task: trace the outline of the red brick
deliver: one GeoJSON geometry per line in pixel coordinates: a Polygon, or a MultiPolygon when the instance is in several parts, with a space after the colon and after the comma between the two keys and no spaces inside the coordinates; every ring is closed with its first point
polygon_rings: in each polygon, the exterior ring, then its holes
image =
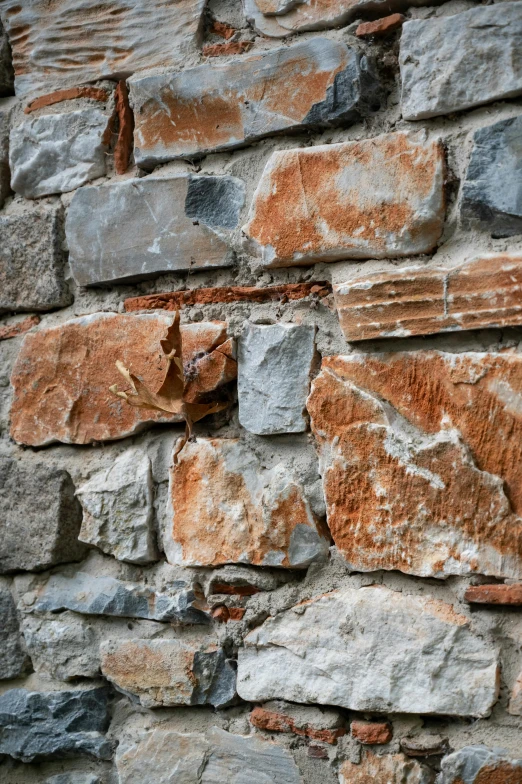
{"type": "Polygon", "coordinates": [[[215,19],[212,23],[210,30],[213,33],[227,40],[233,37],[237,31],[235,28],[225,23],[215,19]]]}
{"type": "Polygon", "coordinates": [[[352,737],[361,743],[367,745],[385,744],[391,741],[393,735],[391,725],[387,722],[378,722],[352,721],[350,727],[352,737]]]}
{"type": "Polygon", "coordinates": [[[109,95],[106,90],[89,86],[58,90],[43,96],[41,96],[32,101],[24,108],[24,112],[27,114],[41,108],[53,105],[67,100],[71,100],[81,98],[86,98],[104,102],[108,101],[109,95]]]}
{"type": "Polygon", "coordinates": [[[238,607],[229,607],[222,605],[214,609],[211,616],[220,623],[227,623],[230,621],[241,621],[247,609],[238,607]]]}
{"type": "Polygon", "coordinates": [[[357,37],[385,36],[400,28],[406,19],[404,15],[399,13],[395,13],[377,20],[360,24],[355,31],[357,37]]]}
{"type": "Polygon", "coordinates": [[[250,722],[256,727],[267,731],[293,733],[295,734],[331,744],[335,744],[338,738],[346,734],[345,728],[325,729],[321,729],[312,727],[307,724],[301,725],[290,715],[267,710],[261,707],[255,707],[250,716],[250,722]]]}
{"type": "Polygon", "coordinates": [[[522,606],[522,584],[514,584],[510,585],[498,584],[486,585],[471,586],[466,590],[464,598],[468,602],[473,603],[495,605],[503,605],[522,606]]]}
{"type": "Polygon", "coordinates": [[[40,322],[40,317],[36,315],[32,315],[16,323],[2,326],[0,326],[0,341],[16,337],[30,330],[40,322]]]}

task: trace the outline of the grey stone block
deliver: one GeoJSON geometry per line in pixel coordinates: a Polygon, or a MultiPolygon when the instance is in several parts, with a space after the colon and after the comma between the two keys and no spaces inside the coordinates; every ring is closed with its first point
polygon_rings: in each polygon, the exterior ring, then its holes
{"type": "Polygon", "coordinates": [[[6,584],[0,581],[0,679],[11,679],[19,677],[23,672],[28,662],[28,658],[23,646],[16,609],[10,590],[6,584]]]}
{"type": "Polygon", "coordinates": [[[440,774],[437,780],[437,784],[488,784],[516,782],[522,779],[522,759],[512,759],[504,749],[498,748],[491,748],[481,745],[476,745],[463,748],[448,756],[442,761],[440,774]]]}

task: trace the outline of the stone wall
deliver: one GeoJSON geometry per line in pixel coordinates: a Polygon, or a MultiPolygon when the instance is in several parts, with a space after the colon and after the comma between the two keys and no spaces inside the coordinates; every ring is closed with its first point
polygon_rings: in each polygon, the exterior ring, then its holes
{"type": "Polygon", "coordinates": [[[9,784],[522,784],[522,0],[67,0],[2,0],[0,12],[0,781],[9,784]]]}

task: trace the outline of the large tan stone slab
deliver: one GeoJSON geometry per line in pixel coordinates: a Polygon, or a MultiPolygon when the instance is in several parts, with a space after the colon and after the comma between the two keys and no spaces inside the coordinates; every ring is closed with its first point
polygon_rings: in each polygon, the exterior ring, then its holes
{"type": "Polygon", "coordinates": [[[448,269],[437,267],[415,267],[392,272],[361,275],[348,282],[334,285],[334,298],[343,332],[348,342],[383,337],[399,337],[492,327],[516,326],[522,324],[522,255],[496,254],[476,258],[456,268],[448,269]]]}
{"type": "Polygon", "coordinates": [[[152,67],[179,64],[190,49],[197,45],[206,0],[111,0],[103,5],[89,0],[32,0],[28,2],[5,0],[0,10],[0,14],[11,42],[15,72],[15,88],[18,95],[49,92],[53,90],[109,77],[124,78],[137,71],[152,67]]]}
{"type": "Polygon", "coordinates": [[[478,573],[501,577],[519,578],[522,574],[522,494],[520,481],[522,441],[522,357],[513,353],[464,353],[420,352],[341,356],[324,359],[321,373],[314,382],[308,404],[313,430],[319,443],[329,528],[340,551],[355,570],[397,569],[410,574],[440,577],[478,573]]]}
{"type": "MultiPolygon", "coordinates": [[[[108,313],[96,313],[27,335],[20,350],[11,378],[14,394],[11,412],[11,435],[17,442],[37,446],[58,442],[80,444],[123,438],[155,423],[181,421],[180,417],[169,417],[158,412],[132,407],[110,394],[109,387],[120,380],[115,364],[117,359],[139,376],[153,389],[160,388],[165,370],[165,360],[159,344],[173,318],[165,314],[124,315],[108,313]]],[[[193,379],[187,387],[187,397],[195,402],[232,380],[236,374],[236,362],[231,358],[225,322],[200,322],[182,327],[184,365],[191,371],[193,379]]]]}
{"type": "Polygon", "coordinates": [[[432,784],[434,777],[433,772],[423,766],[418,762],[408,758],[402,754],[379,756],[368,754],[357,764],[347,761],[342,764],[339,773],[339,784],[371,784],[375,782],[385,784],[432,784]]]}
{"type": "Polygon", "coordinates": [[[427,142],[419,135],[400,132],[361,141],[274,152],[269,160],[254,195],[247,223],[243,228],[248,240],[246,244],[249,250],[259,256],[265,266],[279,267],[350,258],[375,258],[398,257],[428,252],[434,248],[441,235],[445,213],[443,187],[444,171],[444,154],[439,142],[427,142]]]}

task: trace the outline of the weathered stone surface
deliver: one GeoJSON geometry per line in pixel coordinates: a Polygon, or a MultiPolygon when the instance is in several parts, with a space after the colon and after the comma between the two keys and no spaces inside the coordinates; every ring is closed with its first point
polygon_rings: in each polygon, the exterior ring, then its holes
{"type": "Polygon", "coordinates": [[[61,204],[17,205],[15,209],[0,215],[0,235],[2,239],[0,246],[0,313],[6,311],[39,311],[62,307],[71,303],[72,298],[64,277],[65,260],[63,250],[63,209],[61,204]]]}
{"type": "Polygon", "coordinates": [[[219,784],[246,781],[257,784],[302,784],[302,779],[289,751],[273,743],[257,737],[233,735],[215,726],[205,733],[192,733],[182,734],[169,728],[168,723],[143,734],[133,746],[119,749],[116,758],[120,784],[182,784],[219,784]]]}
{"type": "Polygon", "coordinates": [[[102,784],[100,778],[94,774],[86,773],[62,773],[45,780],[45,784],[102,784]]]}
{"type": "Polygon", "coordinates": [[[402,754],[379,756],[368,753],[358,765],[348,761],[343,763],[339,772],[339,784],[370,784],[370,782],[380,782],[388,784],[432,784],[434,775],[432,771],[425,768],[416,761],[409,759],[402,754]]]}
{"type": "Polygon", "coordinates": [[[16,337],[28,331],[40,323],[40,317],[36,315],[32,315],[13,323],[5,324],[0,326],[0,341],[16,337]]]}
{"type": "Polygon", "coordinates": [[[350,729],[352,737],[361,743],[367,745],[385,744],[391,741],[393,733],[391,725],[387,722],[372,722],[359,720],[351,721],[350,729]]]}
{"type": "Polygon", "coordinates": [[[341,123],[353,123],[380,106],[381,90],[371,62],[345,45],[328,39],[318,38],[285,48],[241,58],[234,62],[216,66],[208,64],[180,72],[133,78],[130,82],[131,97],[135,110],[135,160],[147,169],[167,160],[235,147],[278,132],[341,123]]]}
{"type": "Polygon", "coordinates": [[[449,747],[448,739],[442,735],[423,734],[412,737],[406,737],[401,739],[400,744],[401,750],[407,755],[413,757],[428,757],[434,755],[438,756],[448,753],[449,747]]]}
{"type": "Polygon", "coordinates": [[[9,142],[10,120],[12,111],[16,103],[14,98],[8,98],[4,99],[0,98],[0,208],[2,207],[6,198],[10,192],[9,146],[9,142]]]}
{"type": "Polygon", "coordinates": [[[358,26],[355,33],[358,37],[378,37],[385,36],[401,28],[406,19],[404,15],[399,13],[395,13],[370,22],[363,23],[358,26]]]}
{"type": "Polygon", "coordinates": [[[437,600],[403,594],[378,586],[359,589],[343,588],[302,603],[269,619],[245,637],[245,647],[238,652],[238,694],[247,701],[262,701],[278,698],[301,703],[314,702],[362,711],[482,716],[488,715],[497,698],[498,680],[498,655],[483,638],[471,632],[466,617],[457,614],[452,606],[437,600]]]}
{"type": "Polygon", "coordinates": [[[522,577],[522,487],[520,482],[522,421],[519,401],[522,388],[522,357],[512,353],[470,353],[418,352],[327,357],[307,403],[313,430],[319,442],[329,528],[341,553],[355,570],[396,569],[421,576],[481,573],[498,577],[522,577]]]}
{"type": "Polygon", "coordinates": [[[194,443],[187,443],[172,469],[169,492],[171,509],[163,542],[166,555],[170,563],[188,566],[216,566],[228,563],[236,563],[293,568],[304,568],[328,552],[329,541],[313,511],[304,488],[289,466],[281,462],[269,468],[263,465],[253,451],[236,439],[199,439],[194,443]]]}
{"type": "Polygon", "coordinates": [[[168,593],[156,593],[146,585],[121,581],[109,576],[94,576],[80,571],[69,577],[59,573],[51,576],[39,595],[34,607],[35,612],[71,610],[85,614],[138,618],[183,624],[198,624],[207,622],[207,616],[203,611],[204,604],[196,585],[180,580],[174,581],[168,593]]]}
{"type": "Polygon", "coordinates": [[[401,40],[400,61],[402,84],[402,112],[404,119],[414,120],[461,111],[493,101],[512,97],[522,94],[522,2],[509,2],[500,9],[492,7],[478,7],[447,17],[407,21],[403,27],[401,40]]]}
{"type": "Polygon", "coordinates": [[[334,298],[343,332],[348,342],[383,337],[397,337],[493,327],[515,326],[522,324],[522,255],[494,254],[476,258],[460,266],[451,269],[439,267],[415,267],[383,273],[364,275],[334,286],[334,298]]]}
{"type": "Polygon", "coordinates": [[[198,41],[206,0],[182,0],[174,3],[163,0],[112,0],[110,5],[93,4],[90,0],[58,0],[50,6],[47,0],[35,0],[22,4],[15,0],[7,0],[2,3],[1,16],[11,41],[15,71],[16,94],[40,93],[109,77],[122,78],[145,68],[179,64],[198,41]]]}
{"type": "Polygon", "coordinates": [[[165,272],[203,267],[222,267],[232,265],[233,255],[223,237],[223,231],[237,224],[244,199],[244,184],[237,178],[184,175],[172,176],[153,176],[100,185],[85,186],[75,193],[67,215],[66,234],[69,247],[71,270],[77,283],[84,286],[139,279],[165,272]]]}
{"type": "Polygon", "coordinates": [[[499,605],[522,606],[522,584],[513,584],[509,585],[501,584],[493,584],[491,585],[484,585],[470,586],[466,591],[464,596],[465,600],[471,603],[499,605]]]}
{"type": "Polygon", "coordinates": [[[335,744],[338,738],[344,736],[346,732],[343,719],[339,712],[330,709],[324,710],[314,707],[306,707],[278,701],[274,701],[261,706],[256,706],[250,715],[250,723],[259,729],[275,732],[293,733],[297,735],[328,743],[335,744]]]}
{"type": "Polygon", "coordinates": [[[107,679],[124,691],[138,696],[143,707],[163,707],[179,705],[199,705],[210,704],[216,707],[224,707],[232,702],[236,694],[236,671],[227,659],[223,650],[214,646],[201,647],[178,640],[144,640],[136,639],[127,641],[106,641],[100,646],[102,672],[107,679]]]}
{"type": "MultiPolygon", "coordinates": [[[[472,154],[462,190],[461,209],[461,217],[463,225],[468,228],[479,227],[489,232],[495,237],[509,237],[522,233],[522,192],[520,186],[522,175],[522,115],[478,130],[474,133],[472,154]]],[[[520,26],[522,39],[522,21],[520,26]]]]}
{"type": "Polygon", "coordinates": [[[439,142],[425,142],[417,135],[400,132],[381,136],[374,139],[275,152],[269,160],[254,195],[247,224],[242,228],[247,237],[247,247],[261,258],[264,265],[273,267],[297,265],[348,258],[375,258],[398,257],[428,252],[434,248],[441,235],[445,213],[443,189],[444,155],[439,142]]]}
{"type": "Polygon", "coordinates": [[[6,584],[0,581],[0,679],[13,679],[19,677],[26,667],[28,662],[27,655],[24,649],[19,627],[16,609],[10,590],[6,584]]]}
{"type": "Polygon", "coordinates": [[[229,56],[242,54],[248,51],[252,48],[253,44],[251,41],[228,41],[230,42],[207,45],[203,47],[202,53],[204,57],[212,57],[229,56]]]}
{"type": "Polygon", "coordinates": [[[110,138],[110,117],[98,109],[89,107],[76,111],[29,118],[11,130],[10,143],[11,188],[17,193],[29,199],[47,195],[71,191],[91,180],[106,174],[106,155],[110,138]]]}
{"type": "Polygon", "coordinates": [[[28,762],[54,758],[86,756],[110,760],[112,753],[111,743],[103,736],[109,725],[108,692],[104,687],[84,690],[57,692],[32,692],[22,689],[12,689],[0,696],[0,753],[28,762]]]}
{"type": "Polygon", "coordinates": [[[442,761],[440,778],[436,781],[440,784],[520,784],[522,780],[522,759],[515,760],[510,758],[507,752],[502,749],[495,748],[491,749],[481,745],[464,747],[446,758],[442,761]]]}
{"type": "Polygon", "coordinates": [[[104,552],[112,555],[120,560],[136,563],[146,563],[158,559],[153,522],[153,487],[150,458],[138,449],[129,449],[117,458],[109,469],[99,472],[77,491],[84,513],[79,537],[81,541],[97,546],[104,552]]]}
{"type": "MultiPolygon", "coordinates": [[[[160,342],[172,320],[172,316],[156,314],[132,315],[97,313],[30,334],[24,340],[11,377],[14,395],[11,411],[11,435],[18,442],[35,446],[46,445],[57,441],[80,444],[123,438],[157,422],[180,421],[175,417],[161,416],[159,412],[131,407],[110,394],[109,387],[120,380],[115,364],[118,358],[134,373],[143,378],[151,389],[158,389],[163,381],[165,361],[160,349],[160,342]]],[[[186,371],[190,369],[192,380],[186,389],[192,403],[234,379],[237,371],[235,360],[231,357],[226,326],[224,322],[200,322],[181,327],[183,339],[183,359],[186,371]]]]}
{"type": "Polygon", "coordinates": [[[0,96],[13,94],[14,90],[14,76],[11,58],[11,52],[8,38],[0,19],[0,96]]]}
{"type": "Polygon", "coordinates": [[[522,671],[518,677],[514,685],[511,693],[508,711],[511,715],[522,716],[522,671]]]}
{"type": "Polygon", "coordinates": [[[305,409],[315,351],[315,330],[313,326],[286,324],[265,325],[247,324],[239,341],[238,360],[238,379],[239,421],[244,428],[253,433],[264,435],[305,431],[307,427],[305,409]]]}
{"type": "Polygon", "coordinates": [[[60,563],[79,560],[85,553],[86,547],[77,540],[81,522],[81,508],[74,496],[74,486],[68,473],[64,470],[56,469],[45,463],[23,463],[7,457],[0,457],[0,507],[2,511],[2,524],[0,528],[0,574],[22,570],[41,570],[60,563]]]}

